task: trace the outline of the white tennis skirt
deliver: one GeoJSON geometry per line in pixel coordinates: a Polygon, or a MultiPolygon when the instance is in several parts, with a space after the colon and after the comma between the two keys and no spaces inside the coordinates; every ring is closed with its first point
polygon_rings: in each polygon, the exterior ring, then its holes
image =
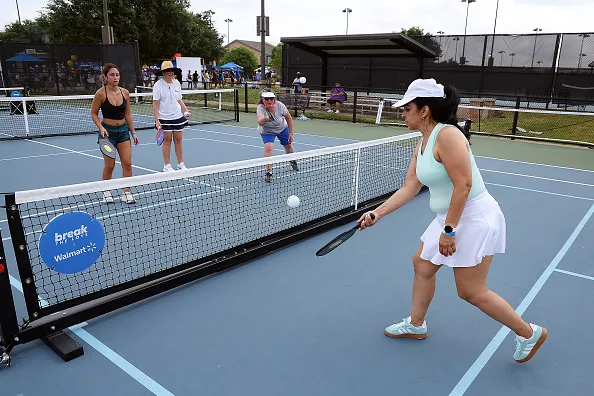
{"type": "Polygon", "coordinates": [[[423,243],[423,247],[420,257],[438,265],[445,265],[451,267],[470,267],[479,264],[485,256],[490,256],[496,253],[505,253],[506,241],[506,225],[505,218],[497,202],[486,190],[485,192],[467,202],[465,206],[460,220],[456,229],[456,251],[452,256],[446,257],[439,252],[439,240],[444,228],[447,212],[440,214],[433,220],[420,238],[423,243]]]}

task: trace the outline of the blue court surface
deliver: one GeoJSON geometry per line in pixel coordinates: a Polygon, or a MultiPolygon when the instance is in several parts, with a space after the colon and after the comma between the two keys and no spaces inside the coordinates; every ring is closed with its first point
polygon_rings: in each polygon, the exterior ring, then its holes
{"type": "MultiPolygon", "coordinates": [[[[594,172],[590,171],[479,157],[477,161],[489,190],[501,206],[507,221],[507,252],[494,258],[487,285],[510,303],[528,321],[547,327],[549,338],[531,361],[520,365],[513,361],[514,334],[457,296],[452,270],[444,267],[438,272],[437,291],[427,317],[429,336],[426,340],[391,339],[382,334],[385,327],[409,315],[413,274],[411,258],[419,245],[419,237],[435,215],[429,209],[429,193],[422,193],[402,209],[381,220],[375,227],[360,233],[329,255],[316,258],[315,251],[351,224],[308,239],[216,275],[186,285],[67,330],[84,347],[85,355],[66,363],[40,341],[17,346],[12,353],[12,366],[0,370],[1,396],[56,395],[342,395],[592,395],[591,362],[594,351],[590,330],[594,325],[594,277],[592,236],[594,232],[594,172]]],[[[94,135],[0,142],[0,164],[3,192],[17,191],[100,180],[103,161],[94,135]]],[[[262,157],[264,147],[256,129],[230,124],[193,126],[184,132],[185,164],[191,167],[262,157]]],[[[133,149],[134,175],[161,172],[162,159],[152,131],[139,131],[141,144],[133,149]]],[[[0,211],[0,225],[19,319],[27,316],[4,210],[0,211]]],[[[351,143],[345,139],[308,135],[302,123],[295,141],[296,152],[351,143]]],[[[285,153],[277,141],[275,155],[285,153]]],[[[121,169],[117,163],[113,176],[120,177],[121,169]]],[[[332,200],[332,190],[325,199],[332,200]]]]}

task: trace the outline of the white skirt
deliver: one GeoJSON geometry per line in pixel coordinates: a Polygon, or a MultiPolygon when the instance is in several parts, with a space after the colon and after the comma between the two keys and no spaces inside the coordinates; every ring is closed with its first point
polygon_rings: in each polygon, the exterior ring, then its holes
{"type": "Polygon", "coordinates": [[[505,253],[506,241],[506,225],[505,218],[497,202],[486,190],[485,192],[467,202],[465,206],[460,220],[456,229],[456,251],[452,256],[446,257],[439,252],[439,240],[444,228],[447,212],[439,214],[430,224],[420,238],[423,243],[423,247],[420,257],[437,265],[445,265],[451,267],[470,267],[479,264],[485,256],[490,256],[496,253],[505,253]]]}

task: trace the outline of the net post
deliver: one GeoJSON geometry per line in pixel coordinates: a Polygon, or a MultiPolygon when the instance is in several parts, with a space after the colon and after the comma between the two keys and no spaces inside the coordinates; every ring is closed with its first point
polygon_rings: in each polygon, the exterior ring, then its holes
{"type": "Polygon", "coordinates": [[[218,110],[221,111],[222,109],[222,101],[223,93],[221,92],[219,92],[219,99],[218,110]]]}
{"type": "Polygon", "coordinates": [[[384,102],[384,98],[380,98],[380,100],[378,104],[378,108],[376,116],[376,121],[375,123],[379,125],[381,122],[381,117],[383,109],[384,102]]]}
{"type": "Polygon", "coordinates": [[[240,90],[236,89],[234,91],[234,105],[235,121],[238,122],[239,122],[239,91],[240,90]]]}
{"type": "Polygon", "coordinates": [[[11,288],[10,279],[6,258],[4,247],[1,238],[1,229],[0,232],[0,302],[2,302],[2,306],[0,310],[0,365],[5,364],[10,365],[10,357],[8,356],[14,342],[18,342],[18,336],[19,330],[15,307],[11,288]]]}
{"type": "Polygon", "coordinates": [[[249,102],[248,93],[248,84],[246,81],[244,84],[244,94],[245,108],[244,112],[247,113],[249,112],[249,107],[248,100],[249,102]]]}
{"type": "Polygon", "coordinates": [[[22,98],[23,111],[25,127],[25,132],[27,137],[31,136],[30,135],[30,130],[28,120],[27,105],[26,98],[24,95],[22,98]]]}
{"type": "Polygon", "coordinates": [[[28,313],[32,320],[37,319],[40,315],[40,305],[35,284],[30,260],[27,248],[27,244],[21,217],[14,193],[5,195],[6,210],[9,228],[10,233],[23,289],[23,292],[28,313]]]}
{"type": "MultiPolygon", "coordinates": [[[[516,136],[516,132],[518,123],[519,112],[515,111],[517,112],[514,112],[514,116],[511,134],[516,136]]],[[[518,109],[520,108],[520,98],[519,95],[516,99],[516,103],[515,108],[518,109]]],[[[513,136],[510,140],[514,140],[513,136]]]]}
{"type": "Polygon", "coordinates": [[[358,92],[356,87],[354,88],[353,97],[353,113],[352,122],[355,123],[357,122],[357,102],[358,92]]]}

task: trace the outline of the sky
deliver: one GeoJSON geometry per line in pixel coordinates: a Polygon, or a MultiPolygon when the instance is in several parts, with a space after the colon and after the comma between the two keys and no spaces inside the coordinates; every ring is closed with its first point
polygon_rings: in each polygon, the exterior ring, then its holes
{"type": "MultiPolygon", "coordinates": [[[[265,40],[272,44],[278,44],[282,37],[295,37],[319,35],[346,35],[347,21],[346,14],[341,11],[347,7],[353,10],[348,17],[348,34],[365,34],[399,32],[401,28],[417,26],[435,35],[437,31],[443,31],[445,35],[464,34],[467,8],[467,3],[459,0],[429,0],[411,1],[377,0],[367,3],[350,0],[301,0],[295,1],[267,0],[265,6],[265,13],[270,19],[270,36],[265,40]]],[[[543,33],[577,33],[594,31],[594,0],[499,0],[496,33],[517,34],[531,33],[534,28],[541,28],[543,33]]],[[[191,10],[195,12],[214,10],[213,20],[220,35],[224,35],[226,45],[228,26],[230,42],[236,39],[259,41],[256,31],[256,16],[261,14],[261,0],[190,0],[191,10]],[[224,21],[228,18],[232,19],[231,24],[224,21]]],[[[477,0],[468,6],[468,19],[467,34],[493,34],[497,0],[477,0]]],[[[0,15],[0,27],[18,20],[16,2],[18,1],[21,19],[34,19],[46,4],[48,0],[4,0],[4,10],[0,15]]],[[[117,37],[117,27],[113,28],[117,37]]]]}

